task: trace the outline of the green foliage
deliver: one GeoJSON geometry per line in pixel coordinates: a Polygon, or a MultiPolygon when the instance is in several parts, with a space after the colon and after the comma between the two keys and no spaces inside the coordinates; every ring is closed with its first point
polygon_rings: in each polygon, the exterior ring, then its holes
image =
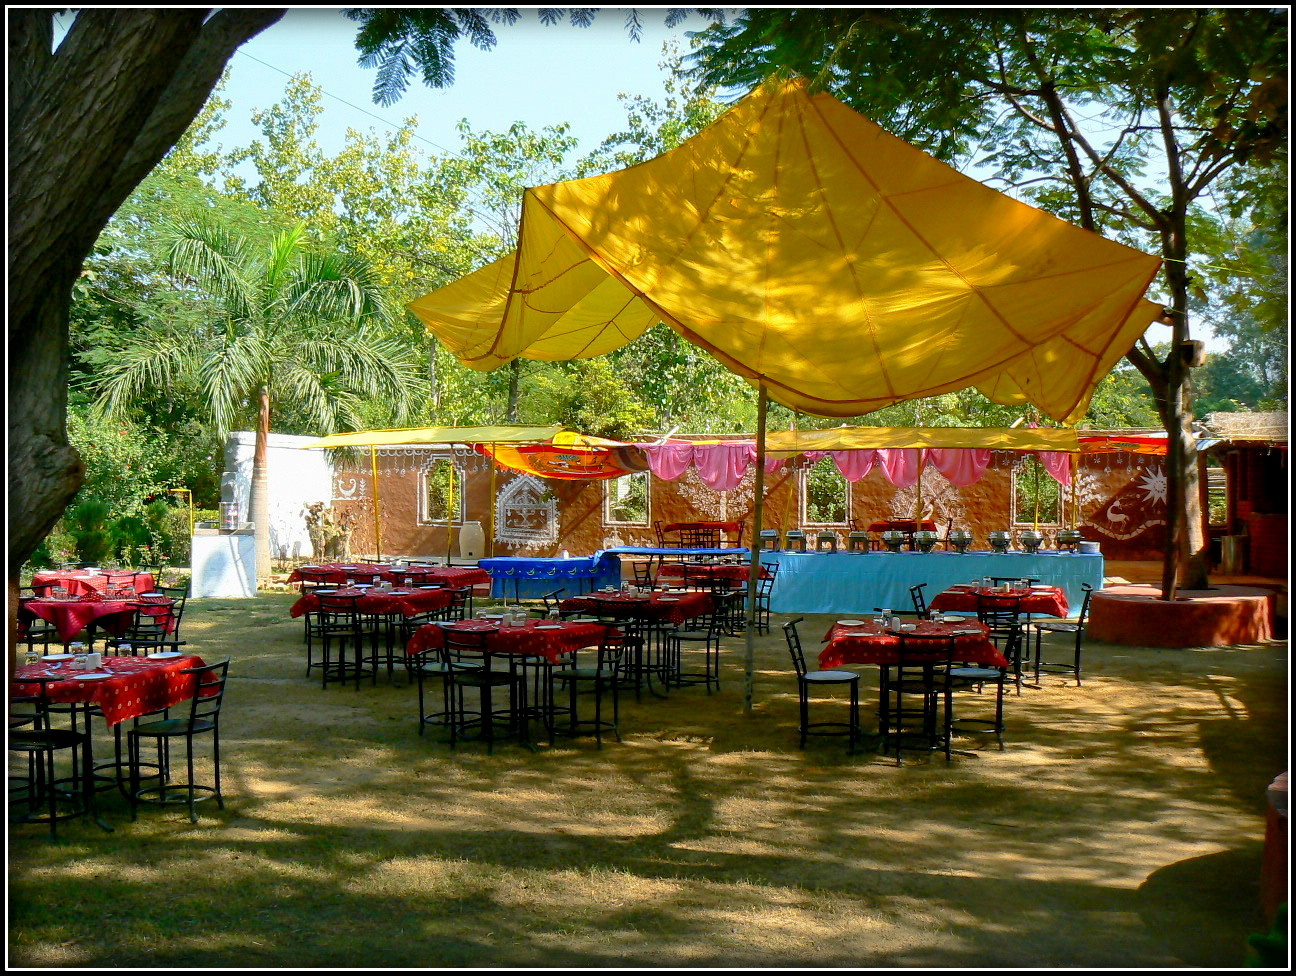
{"type": "Polygon", "coordinates": [[[805,520],[812,524],[841,524],[847,521],[849,513],[847,500],[849,485],[833,463],[827,458],[809,467],[805,474],[805,520]]]}
{"type": "Polygon", "coordinates": [[[590,435],[614,439],[625,439],[652,429],[655,418],[652,410],[643,404],[610,362],[603,358],[574,361],[532,377],[528,385],[527,398],[537,402],[528,415],[538,417],[540,423],[556,423],[590,435]]]}
{"type": "Polygon", "coordinates": [[[88,495],[82,495],[79,500],[67,509],[63,518],[64,528],[73,541],[76,560],[88,564],[97,564],[105,560],[112,552],[113,540],[110,522],[112,511],[111,505],[103,499],[88,495]]]}

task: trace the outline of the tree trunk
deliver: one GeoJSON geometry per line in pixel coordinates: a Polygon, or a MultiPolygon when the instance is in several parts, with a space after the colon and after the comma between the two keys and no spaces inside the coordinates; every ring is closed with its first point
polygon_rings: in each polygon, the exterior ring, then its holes
{"type": "Polygon", "coordinates": [[[255,580],[258,588],[270,578],[272,567],[270,541],[268,458],[268,439],[270,431],[270,411],[271,403],[268,390],[263,386],[258,395],[258,423],[255,437],[253,465],[249,499],[250,519],[253,524],[255,543],[255,580]]]}
{"type": "MultiPolygon", "coordinates": [[[[9,457],[9,568],[11,593],[22,566],[79,488],[85,471],[66,434],[67,343],[71,290],[85,258],[111,215],[172,147],[198,113],[236,47],[282,17],[284,10],[128,9],[92,8],[81,10],[57,52],[53,52],[52,8],[8,9],[9,38],[9,245],[8,249],[9,457]]],[[[11,603],[11,634],[15,626],[16,603],[11,603]]]]}

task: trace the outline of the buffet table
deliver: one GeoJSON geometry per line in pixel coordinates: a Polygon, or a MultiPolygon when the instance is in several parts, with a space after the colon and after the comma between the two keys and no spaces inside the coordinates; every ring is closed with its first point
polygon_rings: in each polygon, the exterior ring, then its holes
{"type": "Polygon", "coordinates": [[[771,612],[782,614],[828,613],[854,614],[869,613],[875,607],[907,608],[911,605],[910,586],[927,583],[929,595],[984,577],[1030,577],[1063,590],[1070,605],[1078,606],[1084,598],[1082,584],[1087,583],[1098,591],[1103,585],[1103,559],[1101,555],[1060,552],[1021,553],[967,552],[790,552],[779,551],[762,553],[762,563],[780,567],[771,592],[771,612]]]}
{"type": "Polygon", "coordinates": [[[481,559],[478,564],[492,579],[491,597],[537,599],[558,589],[566,589],[566,597],[606,586],[620,586],[620,565],[617,559],[604,553],[596,553],[592,556],[563,558],[499,557],[481,559]]]}

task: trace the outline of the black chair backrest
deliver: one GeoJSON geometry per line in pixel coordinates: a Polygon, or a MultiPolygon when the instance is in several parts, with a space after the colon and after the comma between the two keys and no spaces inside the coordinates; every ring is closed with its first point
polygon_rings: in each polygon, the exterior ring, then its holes
{"type": "Polygon", "coordinates": [[[620,670],[621,662],[627,647],[638,644],[642,639],[632,635],[626,635],[614,631],[610,631],[604,635],[598,649],[598,671],[614,674],[620,670]]]}
{"type": "Polygon", "coordinates": [[[451,596],[451,602],[446,610],[445,617],[449,620],[464,620],[466,615],[470,590],[465,587],[443,587],[451,596]]]}
{"type": "Polygon", "coordinates": [[[193,692],[191,702],[190,719],[191,723],[202,721],[214,721],[220,711],[226,686],[228,669],[230,661],[228,658],[221,662],[201,667],[184,669],[182,673],[193,677],[193,692]]]}
{"type": "Polygon", "coordinates": [[[456,664],[466,661],[477,663],[484,661],[488,654],[490,638],[499,631],[493,627],[470,631],[449,627],[443,627],[444,642],[441,648],[441,661],[444,667],[449,668],[456,664]]]}
{"type": "Polygon", "coordinates": [[[922,583],[910,587],[909,591],[915,612],[921,616],[926,614],[927,610],[927,605],[923,591],[928,584],[922,583]]]}
{"type": "Polygon", "coordinates": [[[991,577],[993,584],[1001,584],[1006,583],[1015,584],[1024,579],[1031,584],[1040,583],[1039,579],[1027,577],[991,577]]]}
{"type": "Polygon", "coordinates": [[[542,595],[543,604],[546,612],[561,609],[559,608],[561,594],[565,593],[565,588],[561,588],[542,595]]]}
{"type": "Polygon", "coordinates": [[[334,593],[323,593],[318,595],[319,607],[321,616],[330,618],[355,617],[358,612],[357,606],[359,597],[352,595],[342,595],[334,593]]]}
{"type": "Polygon", "coordinates": [[[1021,602],[1021,597],[977,594],[977,611],[978,619],[994,630],[1014,629],[1018,627],[1021,602]]]}
{"type": "Polygon", "coordinates": [[[955,642],[951,635],[936,634],[900,633],[899,638],[899,655],[898,666],[902,671],[916,667],[925,667],[933,665],[948,666],[953,658],[955,642]]]}
{"type": "Polygon", "coordinates": [[[1093,588],[1091,584],[1083,583],[1082,587],[1084,595],[1080,612],[1078,616],[1078,621],[1082,628],[1086,621],[1090,606],[1091,597],[1093,592],[1093,588]]]}
{"type": "Polygon", "coordinates": [[[800,679],[807,674],[807,669],[804,655],[796,625],[805,618],[799,617],[782,625],[795,671],[800,679]]]}

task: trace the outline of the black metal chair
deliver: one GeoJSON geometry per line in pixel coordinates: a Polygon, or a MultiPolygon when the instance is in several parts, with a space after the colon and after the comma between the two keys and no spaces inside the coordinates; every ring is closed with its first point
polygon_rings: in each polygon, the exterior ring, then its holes
{"type": "Polygon", "coordinates": [[[703,685],[709,696],[713,685],[717,691],[720,687],[719,659],[720,651],[720,641],[724,628],[722,621],[722,610],[716,609],[680,626],[664,632],[667,658],[667,680],[676,687],[703,685]],[[684,657],[685,648],[700,652],[700,669],[687,666],[696,659],[691,653],[687,663],[684,657]]]}
{"type": "Polygon", "coordinates": [[[597,746],[601,748],[603,734],[610,731],[619,743],[619,677],[625,649],[643,639],[637,636],[627,636],[609,629],[597,649],[597,659],[593,668],[581,668],[578,661],[554,671],[552,678],[567,688],[569,694],[568,723],[561,733],[572,737],[592,734],[596,739],[597,746]],[[594,698],[593,718],[581,718],[578,706],[578,696],[582,687],[589,689],[594,698]],[[612,716],[609,720],[603,717],[603,702],[605,694],[611,694],[612,716]]]}
{"type": "Polygon", "coordinates": [[[48,684],[62,679],[53,675],[24,680],[39,687],[36,694],[10,697],[8,747],[10,753],[26,756],[26,771],[15,781],[11,771],[9,798],[10,811],[18,823],[48,823],[51,837],[57,837],[57,826],[60,821],[89,816],[105,830],[113,829],[100,819],[97,804],[90,733],[76,728],[57,728],[52,725],[48,684]],[[67,774],[60,775],[57,758],[61,753],[70,757],[67,774]]]}
{"type": "Polygon", "coordinates": [[[198,801],[214,798],[223,810],[221,783],[219,722],[230,662],[228,658],[216,664],[186,669],[182,672],[193,679],[188,716],[141,723],[127,732],[131,774],[130,800],[132,821],[140,803],[167,805],[183,803],[187,806],[190,822],[197,823],[195,805],[198,801]],[[211,734],[213,778],[211,784],[197,784],[195,772],[195,737],[211,734]],[[153,740],[157,751],[158,785],[141,788],[139,772],[142,767],[141,742],[146,739],[153,740]],[[171,780],[171,746],[172,742],[184,742],[186,757],[186,780],[178,783],[171,780]]]}
{"type": "Polygon", "coordinates": [[[977,616],[979,621],[988,627],[990,640],[1002,651],[1012,667],[1017,694],[1020,694],[1022,681],[1022,663],[1023,629],[1021,618],[1021,597],[993,595],[981,593],[977,595],[977,616]]]}
{"type": "Polygon", "coordinates": [[[500,671],[493,668],[488,646],[490,636],[498,631],[494,628],[477,631],[462,631],[446,628],[440,654],[443,675],[447,688],[450,711],[447,723],[451,748],[455,748],[459,740],[475,727],[479,739],[487,744],[487,750],[490,754],[497,738],[496,727],[502,717],[507,732],[513,733],[525,719],[522,713],[525,703],[525,684],[520,674],[512,667],[500,671]],[[471,712],[465,709],[464,694],[465,689],[479,692],[479,710],[471,712]],[[504,709],[495,708],[494,693],[496,689],[507,689],[508,703],[504,709]]]}
{"type": "Polygon", "coordinates": [[[762,571],[758,579],[756,598],[755,613],[757,632],[762,635],[768,633],[770,626],[772,590],[778,574],[779,563],[762,564],[762,571]]]}
{"type": "Polygon", "coordinates": [[[799,617],[782,625],[797,679],[799,708],[798,730],[801,748],[805,747],[808,736],[845,736],[848,741],[848,751],[853,752],[860,737],[859,710],[859,685],[862,678],[858,673],[842,669],[808,670],[796,625],[804,619],[799,617]],[[812,723],[809,719],[810,688],[829,688],[844,685],[849,691],[849,709],[846,721],[821,721],[812,723]]]}
{"type": "Polygon", "coordinates": [[[566,592],[564,587],[559,589],[543,594],[541,598],[543,603],[543,608],[537,611],[542,617],[546,617],[551,613],[557,614],[560,613],[560,603],[561,595],[566,592]]]}
{"type": "Polygon", "coordinates": [[[904,751],[930,752],[943,750],[947,763],[950,759],[951,688],[949,675],[955,641],[951,636],[911,633],[901,633],[899,637],[898,658],[894,666],[881,668],[881,726],[884,752],[894,751],[898,765],[903,764],[904,751]]]}
{"type": "Polygon", "coordinates": [[[184,595],[177,597],[140,598],[145,601],[136,610],[130,624],[121,636],[106,638],[105,649],[113,653],[128,653],[132,656],[164,651],[178,652],[187,642],[180,639],[180,631],[187,600],[184,595]]]}
{"type": "MultiPolygon", "coordinates": [[[[366,633],[358,607],[358,597],[322,592],[318,594],[319,604],[319,632],[322,648],[322,660],[319,665],[322,675],[322,687],[326,688],[330,682],[343,682],[354,680],[357,691],[363,677],[370,677],[376,685],[376,669],[366,665],[365,647],[366,633]]],[[[308,656],[308,673],[313,665],[308,656]]]]}
{"type": "Polygon", "coordinates": [[[923,591],[928,584],[923,583],[909,587],[909,592],[914,609],[919,617],[926,617],[928,610],[928,606],[923,591]]]}
{"type": "Polygon", "coordinates": [[[1036,620],[1031,623],[1035,631],[1034,664],[1035,683],[1039,683],[1041,673],[1060,674],[1074,674],[1077,683],[1077,687],[1081,686],[1081,656],[1093,588],[1089,583],[1082,584],[1084,595],[1080,612],[1076,620],[1036,620]],[[1069,634],[1073,636],[1073,659],[1069,662],[1041,662],[1041,640],[1044,633],[1069,634]]]}

